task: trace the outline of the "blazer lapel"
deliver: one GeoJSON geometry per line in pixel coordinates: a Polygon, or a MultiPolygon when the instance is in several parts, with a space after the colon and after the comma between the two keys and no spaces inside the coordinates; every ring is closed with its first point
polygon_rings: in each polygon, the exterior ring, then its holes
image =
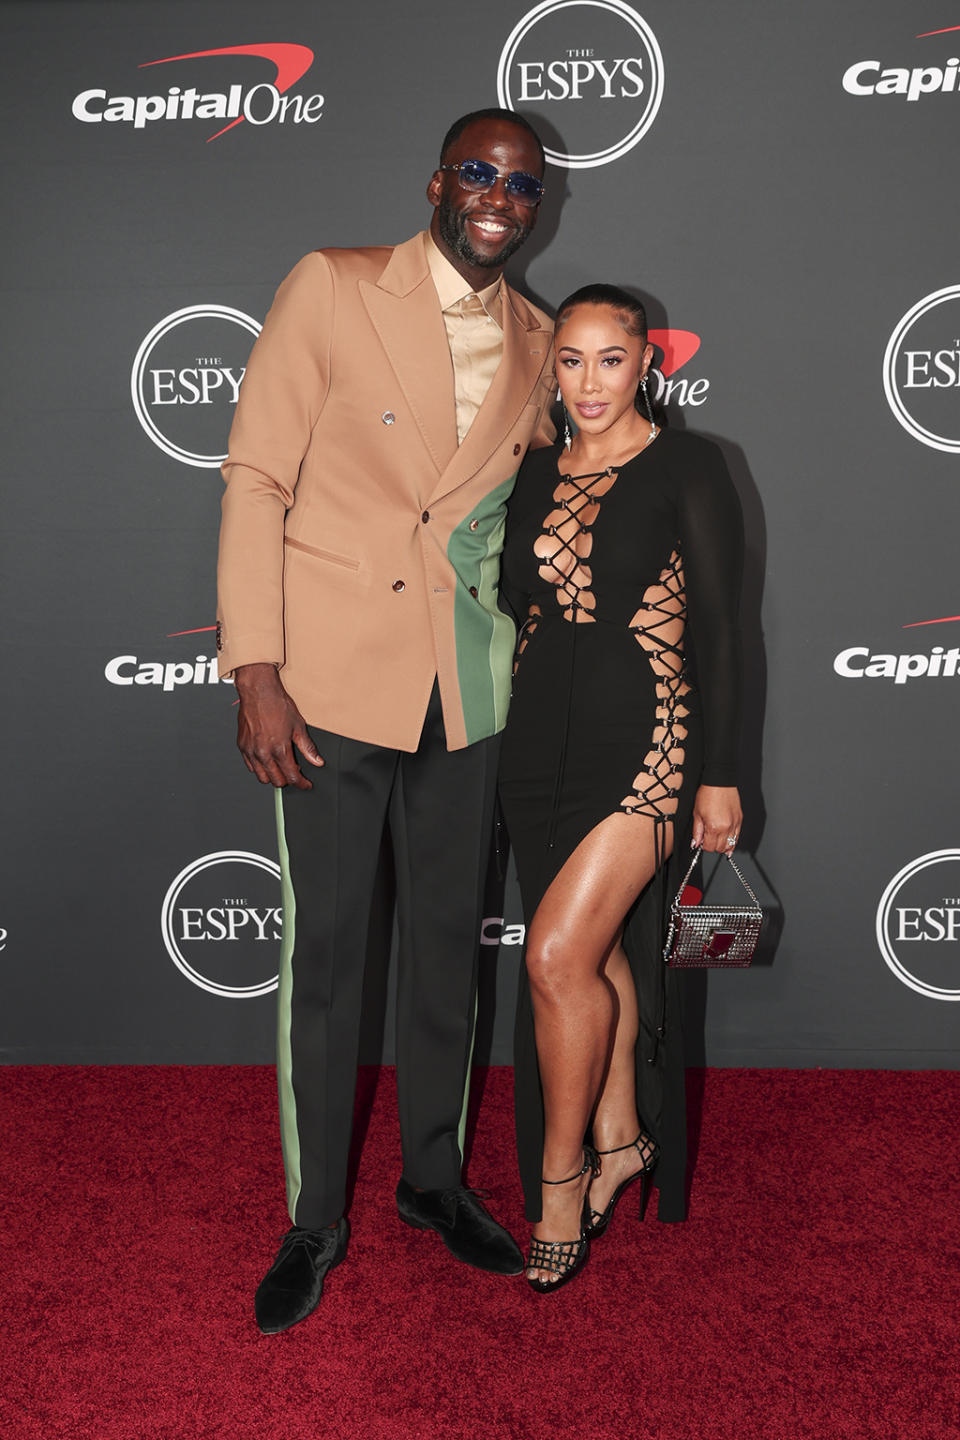
{"type": "Polygon", "coordinates": [[[424,252],[422,233],[396,247],[376,284],[360,280],[359,293],[438,472],[443,472],[457,452],[457,439],[453,369],[441,311],[424,252]]]}
{"type": "Polygon", "coordinates": [[[503,284],[504,341],[502,357],[487,394],[459,448],[454,451],[429,500],[433,501],[461,485],[480,470],[519,418],[524,406],[528,404],[552,341],[551,332],[542,328],[538,319],[519,295],[503,284]]]}

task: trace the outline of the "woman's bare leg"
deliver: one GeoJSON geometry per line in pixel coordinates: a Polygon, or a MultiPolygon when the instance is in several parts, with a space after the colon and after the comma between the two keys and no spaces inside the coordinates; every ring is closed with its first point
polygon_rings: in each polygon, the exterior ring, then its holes
{"type": "MultiPolygon", "coordinates": [[[[653,821],[618,813],[607,818],[585,837],[550,885],[530,925],[526,951],[545,1113],[543,1176],[552,1182],[575,1176],[581,1167],[583,1138],[600,1097],[599,1142],[633,1125],[623,1144],[637,1137],[633,1055],[637,1032],[636,998],[620,940],[624,916],[654,873],[656,856],[653,821]]],[[[569,1184],[542,1186],[543,1213],[533,1232],[536,1239],[560,1241],[577,1238],[589,1174],[569,1184]]]]}

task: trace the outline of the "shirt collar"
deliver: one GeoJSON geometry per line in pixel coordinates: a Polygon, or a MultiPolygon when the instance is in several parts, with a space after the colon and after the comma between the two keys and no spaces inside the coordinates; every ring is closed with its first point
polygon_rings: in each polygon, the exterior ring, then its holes
{"type": "MultiPolygon", "coordinates": [[[[424,234],[426,260],[436,289],[442,311],[452,310],[462,299],[474,293],[468,283],[443,254],[427,229],[424,234]]],[[[501,275],[490,285],[476,293],[486,311],[497,324],[501,323],[501,275]]]]}

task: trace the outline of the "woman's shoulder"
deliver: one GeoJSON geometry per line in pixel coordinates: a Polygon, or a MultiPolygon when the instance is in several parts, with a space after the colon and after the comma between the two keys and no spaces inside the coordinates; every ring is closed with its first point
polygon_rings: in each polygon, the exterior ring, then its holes
{"type": "Polygon", "coordinates": [[[563,451],[562,443],[559,439],[552,444],[528,450],[521,464],[518,474],[518,484],[527,478],[548,473],[556,468],[563,451]]]}
{"type": "Polygon", "coordinates": [[[558,461],[564,452],[560,442],[552,445],[529,450],[520,466],[510,504],[513,509],[523,505],[524,497],[538,495],[544,485],[555,486],[558,474],[558,461]]]}
{"type": "Polygon", "coordinates": [[[660,441],[664,442],[664,454],[678,463],[689,463],[692,467],[698,464],[723,462],[722,451],[717,443],[695,432],[666,426],[661,429],[660,441]]]}
{"type": "Polygon", "coordinates": [[[722,449],[715,441],[691,431],[664,428],[654,448],[662,446],[661,457],[665,470],[674,484],[687,494],[696,493],[705,488],[732,487],[729,471],[722,449]]]}

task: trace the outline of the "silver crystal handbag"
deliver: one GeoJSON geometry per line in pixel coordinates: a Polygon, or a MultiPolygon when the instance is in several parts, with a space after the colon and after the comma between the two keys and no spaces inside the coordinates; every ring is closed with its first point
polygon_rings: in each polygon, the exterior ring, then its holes
{"type": "Polygon", "coordinates": [[[729,853],[725,857],[750,900],[750,904],[709,903],[682,904],[682,896],[701,852],[698,847],[672,904],[664,951],[664,961],[673,968],[744,967],[750,964],[757,945],[764,914],[759,901],[729,853]]]}

